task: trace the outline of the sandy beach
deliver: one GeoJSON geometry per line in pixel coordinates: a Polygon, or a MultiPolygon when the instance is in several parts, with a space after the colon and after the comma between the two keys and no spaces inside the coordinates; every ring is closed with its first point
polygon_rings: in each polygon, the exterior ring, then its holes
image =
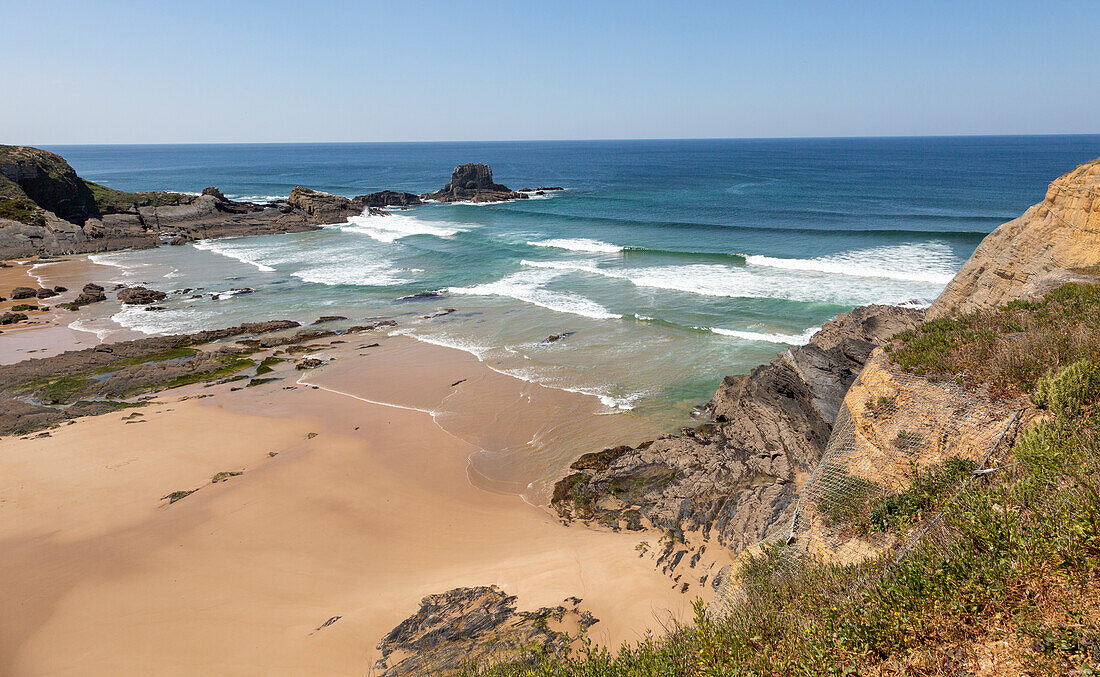
{"type": "MultiPolygon", "coordinates": [[[[603,416],[594,397],[537,386],[494,372],[467,353],[385,334],[341,338],[317,354],[329,364],[305,373],[281,364],[272,382],[250,389],[193,386],[162,393],[146,408],[78,420],[40,437],[0,439],[0,574],[7,582],[0,594],[0,673],[14,675],[365,674],[377,658],[377,640],[415,610],[422,596],[461,586],[496,585],[519,598],[519,609],[552,606],[573,595],[600,620],[588,634],[610,647],[689,616],[691,599],[710,590],[696,584],[688,594],[635,550],[640,541],[656,542],[659,532],[624,533],[565,526],[544,506],[547,476],[563,472],[574,447],[588,451],[641,433],[625,415],[603,416]],[[531,456],[530,441],[560,435],[565,446],[541,458],[531,456]],[[199,490],[172,505],[162,496],[192,488],[199,490]],[[210,479],[222,471],[243,473],[217,483],[210,479]]],[[[53,320],[19,330],[27,343],[40,341],[56,351],[96,337],[53,320]]],[[[49,267],[86,279],[93,271],[74,263],[49,267]]],[[[5,331],[5,360],[21,356],[5,331]]],[[[2,270],[14,281],[24,266],[2,270]]],[[[700,573],[723,563],[701,562],[700,573]]]]}

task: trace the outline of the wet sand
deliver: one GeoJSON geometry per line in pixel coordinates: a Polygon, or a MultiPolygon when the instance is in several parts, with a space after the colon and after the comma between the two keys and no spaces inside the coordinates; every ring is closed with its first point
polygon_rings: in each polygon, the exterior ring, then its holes
{"type": "Polygon", "coordinates": [[[563,525],[543,506],[549,480],[562,472],[571,457],[641,433],[628,414],[607,415],[594,397],[543,388],[494,372],[466,353],[397,337],[350,335],[316,354],[331,361],[320,369],[298,373],[286,362],[273,373],[282,380],[233,392],[230,385],[170,391],[146,409],[78,420],[39,439],[0,438],[0,636],[0,675],[365,674],[377,658],[377,641],[417,608],[420,597],[456,587],[493,584],[518,597],[521,610],[553,605],[574,594],[601,621],[589,630],[594,639],[611,647],[661,629],[672,618],[689,619],[691,599],[708,591],[695,585],[687,595],[634,549],[642,540],[654,545],[660,533],[620,533],[563,525]],[[172,492],[199,488],[173,505],[160,498],[172,492]],[[244,473],[216,484],[210,478],[226,470],[244,473]],[[334,615],[342,618],[326,628],[316,629],[334,615]],[[212,397],[175,401],[189,393],[212,397]]]}
{"type": "MultiPolygon", "coordinates": [[[[0,364],[10,364],[25,359],[51,356],[67,350],[86,348],[99,344],[101,340],[95,332],[79,330],[70,326],[78,318],[88,319],[103,316],[118,308],[111,294],[108,301],[84,307],[77,313],[62,309],[53,310],[52,306],[73,300],[87,282],[97,282],[109,289],[113,286],[107,283],[116,273],[111,267],[92,263],[85,255],[43,263],[35,261],[10,262],[8,267],[0,268],[0,296],[8,300],[0,303],[0,313],[7,311],[16,304],[35,304],[49,308],[46,312],[25,311],[29,318],[22,322],[0,328],[0,364]],[[51,288],[57,285],[66,287],[68,291],[46,299],[11,300],[10,296],[12,289],[19,286],[33,287],[46,286],[51,288]]],[[[112,340],[125,340],[142,337],[138,333],[121,330],[113,335],[112,340]]]]}

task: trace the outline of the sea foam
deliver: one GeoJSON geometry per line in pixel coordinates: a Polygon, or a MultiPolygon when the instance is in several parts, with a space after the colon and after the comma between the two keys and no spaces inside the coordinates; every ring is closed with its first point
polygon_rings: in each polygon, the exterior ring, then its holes
{"type": "Polygon", "coordinates": [[[345,232],[361,234],[383,243],[391,243],[398,239],[415,235],[427,235],[445,238],[452,237],[468,229],[451,223],[425,221],[405,214],[391,213],[385,216],[375,215],[365,215],[350,217],[347,223],[337,226],[345,232]]]}
{"type": "Polygon", "coordinates": [[[199,240],[191,245],[196,249],[209,252],[237,260],[241,262],[252,266],[263,272],[276,272],[275,268],[262,262],[260,250],[232,244],[232,240],[199,240]]]}
{"type": "Polygon", "coordinates": [[[874,247],[808,259],[782,258],[748,254],[745,258],[747,265],[802,271],[809,271],[854,277],[869,277],[947,285],[961,263],[947,244],[938,242],[930,242],[874,247]]]}
{"type": "Polygon", "coordinates": [[[617,253],[623,251],[623,247],[593,239],[583,238],[553,238],[537,241],[527,241],[528,245],[541,247],[554,248],[572,251],[594,253],[617,253]]]}
{"type": "Polygon", "coordinates": [[[600,304],[577,295],[545,289],[543,285],[551,281],[560,274],[556,271],[543,270],[541,271],[519,271],[497,281],[468,287],[453,287],[447,290],[454,294],[508,297],[558,312],[573,314],[594,319],[617,319],[622,316],[610,312],[600,304]]]}

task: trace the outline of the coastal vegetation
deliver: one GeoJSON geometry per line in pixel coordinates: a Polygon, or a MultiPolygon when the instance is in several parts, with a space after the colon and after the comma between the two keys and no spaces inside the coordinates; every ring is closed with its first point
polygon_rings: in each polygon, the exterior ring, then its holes
{"type": "Polygon", "coordinates": [[[1095,332],[1100,304],[1100,286],[1076,283],[1057,288],[1038,301],[1020,301],[950,320],[935,320],[897,335],[890,356],[906,369],[935,378],[956,378],[969,387],[987,387],[1002,394],[1029,394],[1036,407],[1032,419],[994,472],[973,475],[971,461],[953,457],[911,474],[910,488],[889,497],[852,488],[846,514],[835,516],[867,531],[904,533],[935,513],[934,529],[902,558],[889,555],[842,566],[817,560],[790,568],[784,542],[768,543],[757,554],[743,556],[739,574],[742,594],[727,614],[711,614],[697,601],[695,622],[613,652],[586,640],[571,656],[545,656],[533,662],[471,667],[468,674],[561,676],[572,675],[749,675],[960,674],[994,666],[1017,673],[1093,675],[1100,666],[1100,383],[1095,332]]]}

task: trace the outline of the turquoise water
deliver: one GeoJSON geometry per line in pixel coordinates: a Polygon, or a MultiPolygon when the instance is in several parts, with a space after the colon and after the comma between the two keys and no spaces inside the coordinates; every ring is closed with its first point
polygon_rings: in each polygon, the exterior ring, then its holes
{"type": "Polygon", "coordinates": [[[350,196],[385,188],[421,192],[440,188],[459,162],[489,162],[497,181],[514,188],[559,184],[568,190],[536,199],[493,205],[430,204],[384,217],[360,217],[310,233],[210,241],[189,246],[95,256],[96,261],[116,266],[118,281],[143,282],[160,289],[202,288],[209,293],[248,287],[253,293],[196,299],[176,294],[162,312],[125,309],[83,327],[106,333],[123,327],[149,333],[186,331],[266,318],[399,317],[401,333],[470,351],[498,370],[529,380],[597,395],[611,411],[628,411],[667,423],[681,419],[689,406],[708,399],[721,375],[744,371],[801,342],[832,316],[866,302],[926,304],[935,297],[985,234],[1041,199],[1049,180],[1100,154],[1100,136],[880,139],[656,141],[502,143],[56,147],[84,177],[122,190],[198,190],[214,184],[232,197],[260,200],[286,195],[294,184],[350,196]],[[402,298],[428,290],[442,296],[419,301],[402,298]],[[561,332],[576,332],[551,346],[541,340],[561,332]],[[443,317],[423,319],[444,307],[458,310],[443,317]]]}

